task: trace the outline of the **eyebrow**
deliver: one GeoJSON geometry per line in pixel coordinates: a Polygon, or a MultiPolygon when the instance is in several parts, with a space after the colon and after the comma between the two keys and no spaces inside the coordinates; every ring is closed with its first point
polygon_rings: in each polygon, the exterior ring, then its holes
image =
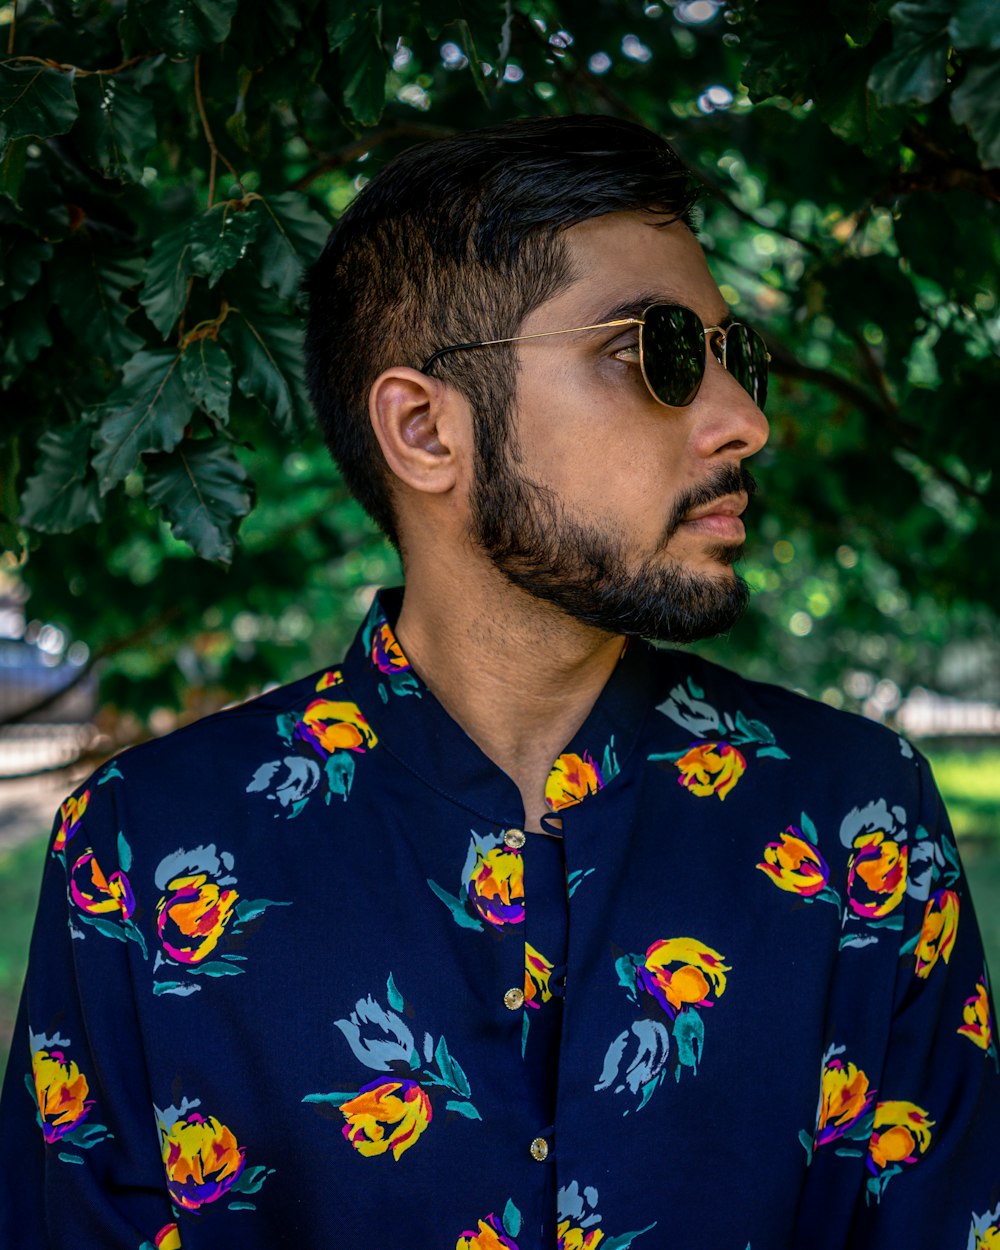
{"type": "MultiPolygon", "coordinates": [[[[604,310],[596,315],[590,324],[600,324],[617,320],[632,319],[638,320],[649,306],[656,303],[683,304],[676,295],[647,291],[604,310]]],[[[717,324],[723,329],[731,325],[734,319],[731,313],[727,313],[717,324]]]]}

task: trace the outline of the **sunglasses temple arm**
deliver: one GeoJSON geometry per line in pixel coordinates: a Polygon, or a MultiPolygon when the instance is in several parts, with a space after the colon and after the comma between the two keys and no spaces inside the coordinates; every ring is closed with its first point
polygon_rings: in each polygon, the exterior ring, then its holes
{"type": "Polygon", "coordinates": [[[643,322],[636,318],[626,318],[608,322],[569,328],[565,330],[541,332],[518,336],[497,339],[456,344],[437,350],[422,366],[421,372],[426,372],[431,365],[442,356],[456,351],[517,342],[545,337],[549,337],[597,329],[637,324],[641,326],[643,322]]]}

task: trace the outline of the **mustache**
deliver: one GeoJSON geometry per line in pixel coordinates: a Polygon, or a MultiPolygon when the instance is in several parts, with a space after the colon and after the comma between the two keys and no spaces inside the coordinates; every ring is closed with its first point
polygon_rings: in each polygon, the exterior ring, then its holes
{"type": "Polygon", "coordinates": [[[745,467],[730,463],[719,467],[710,473],[703,482],[682,493],[674,502],[663,539],[664,544],[670,539],[689,513],[695,509],[704,507],[721,498],[735,494],[745,493],[751,502],[759,490],[757,481],[745,467]]]}

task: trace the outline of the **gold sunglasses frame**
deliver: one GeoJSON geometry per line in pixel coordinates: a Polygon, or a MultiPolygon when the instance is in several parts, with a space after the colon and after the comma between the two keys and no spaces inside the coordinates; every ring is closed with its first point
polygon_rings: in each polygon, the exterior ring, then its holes
{"type": "MultiPolygon", "coordinates": [[[[693,402],[704,379],[704,369],[694,393],[685,404],[671,405],[658,397],[646,372],[644,356],[643,331],[646,316],[653,307],[680,308],[697,316],[687,306],[657,301],[644,308],[642,318],[626,318],[552,331],[540,332],[491,340],[461,343],[438,349],[422,365],[420,371],[426,373],[436,360],[445,355],[457,351],[512,343],[606,328],[614,328],[636,325],[640,327],[639,342],[640,368],[645,385],[655,401],[666,407],[684,407],[693,402]]],[[[726,361],[729,330],[742,326],[750,333],[760,337],[754,329],[745,322],[733,321],[725,326],[715,325],[703,328],[702,332],[706,339],[713,335],[721,336],[722,354],[718,355],[713,347],[713,353],[725,370],[729,372],[726,361]]],[[[771,356],[765,347],[766,362],[770,364],[771,356]]]]}

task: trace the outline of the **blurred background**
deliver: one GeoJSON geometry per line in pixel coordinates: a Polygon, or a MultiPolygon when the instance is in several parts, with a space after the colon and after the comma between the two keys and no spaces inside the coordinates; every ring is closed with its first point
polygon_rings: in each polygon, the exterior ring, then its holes
{"type": "Polygon", "coordinates": [[[602,112],[636,119],[670,138],[702,187],[700,238],[732,312],[761,328],[772,354],[771,441],[752,466],[762,489],[751,510],[745,575],[755,591],[749,614],[729,636],[697,647],[724,665],[891,724],[927,753],[951,811],[994,970],[1000,966],[1000,490],[995,470],[1000,384],[1000,92],[1000,52],[993,0],[827,0],[804,9],[798,0],[603,0],[584,6],[524,0],[409,0],[357,5],[338,0],[0,0],[0,209],[0,899],[0,1055],[13,1023],[50,820],[65,792],[112,752],[338,659],[379,585],[400,580],[397,558],[345,491],[312,426],[301,375],[299,275],[353,196],[388,158],[414,142],[531,113],[602,112]]]}

